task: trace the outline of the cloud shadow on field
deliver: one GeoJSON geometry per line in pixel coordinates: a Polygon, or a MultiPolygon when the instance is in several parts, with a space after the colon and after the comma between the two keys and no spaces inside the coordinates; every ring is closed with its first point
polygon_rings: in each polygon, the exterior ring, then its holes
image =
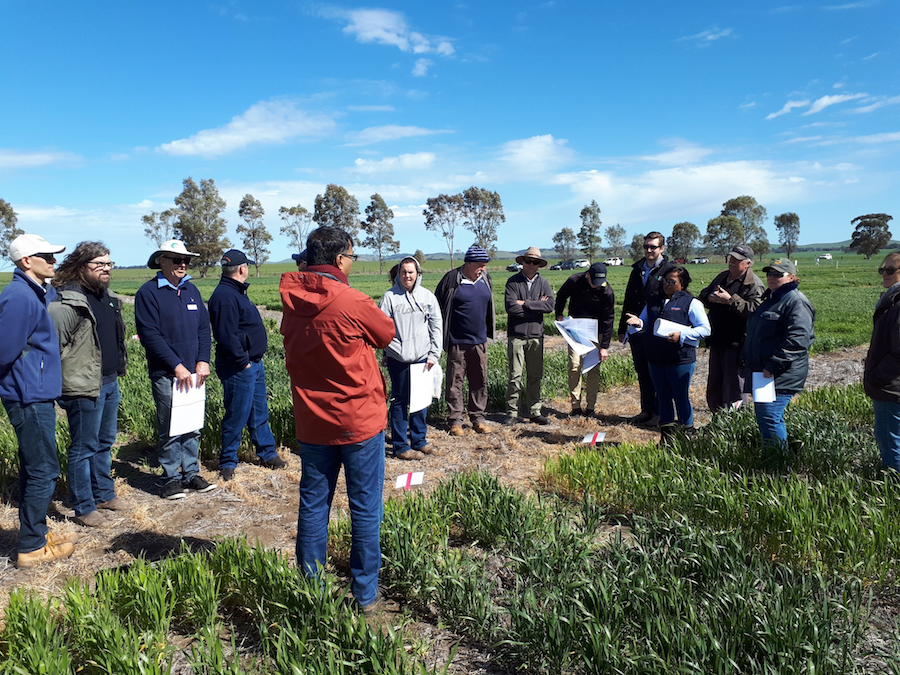
{"type": "Polygon", "coordinates": [[[106,550],[107,554],[123,550],[133,557],[142,557],[150,561],[156,561],[188,551],[192,552],[213,551],[217,545],[215,541],[194,537],[181,537],[150,531],[138,531],[121,533],[112,538],[106,550]]]}

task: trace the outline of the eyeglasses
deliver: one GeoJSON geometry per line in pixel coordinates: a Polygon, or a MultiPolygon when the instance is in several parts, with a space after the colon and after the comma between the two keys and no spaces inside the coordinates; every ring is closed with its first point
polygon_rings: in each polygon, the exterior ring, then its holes
{"type": "Polygon", "coordinates": [[[655,250],[661,248],[661,246],[655,245],[646,245],[646,243],[643,247],[644,250],[655,250]]]}
{"type": "Polygon", "coordinates": [[[888,274],[886,275],[892,276],[897,273],[900,268],[888,267],[879,267],[877,271],[879,275],[883,275],[888,274]]]}
{"type": "Polygon", "coordinates": [[[676,279],[665,279],[663,282],[664,285],[669,286],[674,286],[679,283],[680,280],[676,279]]]}
{"type": "Polygon", "coordinates": [[[778,272],[767,272],[766,275],[767,278],[780,278],[788,275],[786,274],[788,273],[778,272]]]}
{"type": "Polygon", "coordinates": [[[115,265],[115,262],[95,261],[89,261],[84,264],[92,267],[93,270],[106,269],[113,269],[115,265]]]}
{"type": "Polygon", "coordinates": [[[178,257],[162,256],[162,258],[168,260],[176,266],[180,266],[182,265],[189,266],[191,262],[190,258],[184,257],[178,257]]]}
{"type": "Polygon", "coordinates": [[[42,259],[51,264],[56,264],[56,259],[54,254],[44,253],[38,253],[29,257],[38,257],[42,259]]]}
{"type": "Polygon", "coordinates": [[[342,253],[338,255],[351,259],[352,262],[356,262],[358,259],[358,254],[354,254],[342,253]]]}
{"type": "Polygon", "coordinates": [[[524,258],[524,264],[537,265],[541,264],[541,260],[533,259],[526,258],[525,260],[524,258]]]}

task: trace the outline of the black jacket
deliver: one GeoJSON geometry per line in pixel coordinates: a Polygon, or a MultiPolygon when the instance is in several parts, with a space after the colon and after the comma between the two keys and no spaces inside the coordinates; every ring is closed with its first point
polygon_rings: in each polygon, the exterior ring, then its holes
{"type": "Polygon", "coordinates": [[[728,283],[729,273],[727,269],[715,277],[712,283],[699,293],[698,298],[708,310],[708,315],[712,330],[710,336],[706,338],[706,345],[720,347],[741,346],[745,339],[747,319],[760,305],[766,288],[763,283],[750,269],[740,278],[728,283]],[[709,297],[720,286],[733,295],[730,304],[725,304],[710,302],[709,297]]]}
{"type": "Polygon", "coordinates": [[[602,287],[594,288],[588,282],[584,273],[579,273],[569,277],[563,284],[557,295],[555,309],[555,316],[564,316],[566,303],[569,302],[569,316],[576,318],[594,318],[598,319],[599,345],[601,349],[608,349],[611,341],[615,307],[614,293],[609,283],[605,283],[602,287]]]}
{"type": "Polygon", "coordinates": [[[650,272],[646,284],[643,283],[643,273],[644,259],[639,260],[632,265],[632,270],[627,284],[623,301],[623,306],[618,329],[618,335],[624,335],[627,331],[627,314],[639,316],[649,299],[655,296],[664,296],[662,281],[668,271],[675,265],[668,260],[667,256],[662,255],[659,264],[650,272]]]}
{"type": "Polygon", "coordinates": [[[267,334],[261,317],[257,308],[250,300],[246,292],[249,284],[239,282],[231,277],[223,276],[210,298],[208,306],[216,347],[215,363],[217,374],[221,379],[235,374],[244,368],[252,361],[257,361],[265,354],[267,347],[267,334]]]}
{"type": "Polygon", "coordinates": [[[873,319],[873,332],[865,362],[864,381],[864,392],[874,400],[893,402],[900,402],[900,284],[896,284],[883,293],[876,307],[873,319]]]}

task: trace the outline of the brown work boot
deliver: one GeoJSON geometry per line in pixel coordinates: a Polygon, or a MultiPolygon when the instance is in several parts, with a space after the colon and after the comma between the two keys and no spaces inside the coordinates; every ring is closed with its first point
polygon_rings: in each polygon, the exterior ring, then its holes
{"type": "Polygon", "coordinates": [[[76,543],[79,539],[79,534],[75,532],[55,532],[57,533],[48,532],[46,536],[46,542],[54,546],[58,546],[64,543],[76,543]]]}
{"type": "Polygon", "coordinates": [[[459,437],[464,435],[464,431],[461,424],[453,424],[450,428],[449,433],[450,435],[459,437]]]}
{"type": "Polygon", "coordinates": [[[426,455],[419,451],[414,450],[410,449],[402,453],[395,454],[393,458],[404,460],[420,460],[424,459],[426,455]]]}
{"type": "Polygon", "coordinates": [[[419,448],[416,448],[417,451],[426,454],[424,455],[429,455],[434,454],[435,450],[434,446],[427,444],[419,448]]]}
{"type": "Polygon", "coordinates": [[[99,528],[107,526],[110,524],[106,519],[98,510],[94,510],[80,516],[75,516],[74,521],[86,527],[94,527],[99,528]]]}
{"type": "Polygon", "coordinates": [[[100,509],[116,511],[129,511],[133,509],[133,505],[118,497],[117,497],[105,502],[100,502],[96,504],[97,508],[100,509]]]}
{"type": "Polygon", "coordinates": [[[473,428],[477,433],[482,434],[488,434],[492,433],[491,427],[487,425],[486,421],[480,421],[473,424],[473,428]]]}
{"type": "Polygon", "coordinates": [[[74,544],[70,542],[55,544],[48,542],[44,547],[35,551],[25,553],[19,552],[17,560],[17,568],[30,568],[45,563],[60,559],[68,558],[74,552],[74,544]]]}

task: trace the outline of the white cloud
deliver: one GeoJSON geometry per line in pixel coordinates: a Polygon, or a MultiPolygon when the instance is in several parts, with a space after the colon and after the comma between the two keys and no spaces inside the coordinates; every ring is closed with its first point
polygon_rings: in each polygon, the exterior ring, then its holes
{"type": "Polygon", "coordinates": [[[370,160],[359,158],[355,160],[355,171],[364,174],[372,174],[396,171],[411,170],[423,170],[431,167],[436,159],[436,154],[428,152],[403,154],[393,157],[386,157],[380,160],[370,160]]]}
{"type": "Polygon", "coordinates": [[[861,60],[865,61],[870,60],[879,56],[883,54],[880,52],[876,52],[874,53],[873,53],[868,56],[862,58],[861,60]]]}
{"type": "Polygon", "coordinates": [[[800,101],[787,101],[779,111],[767,115],[766,119],[772,119],[788,113],[794,108],[809,106],[809,100],[804,100],[800,101]]]}
{"type": "MultiPolygon", "coordinates": [[[[824,179],[832,179],[833,170],[815,172],[812,166],[782,166],[763,161],[726,161],[688,167],[677,167],[650,170],[629,175],[595,170],[557,175],[556,183],[567,186],[581,199],[595,199],[602,205],[605,212],[617,221],[634,223],[677,220],[698,213],[716,214],[725,198],[740,194],[752,194],[762,203],[796,200],[824,179]],[[803,176],[804,173],[825,175],[803,176]]],[[[703,229],[704,223],[696,223],[703,229]]]]}
{"type": "Polygon", "coordinates": [[[810,143],[812,142],[819,141],[825,137],[818,135],[816,136],[800,136],[796,137],[783,141],[783,144],[810,143]]]}
{"type": "Polygon", "coordinates": [[[366,145],[379,142],[435,134],[452,133],[448,130],[433,130],[415,126],[384,125],[382,126],[370,127],[354,133],[348,136],[349,141],[346,145],[366,145]]]}
{"type": "Polygon", "coordinates": [[[756,106],[756,102],[750,101],[752,102],[749,102],[743,103],[739,105],[739,108],[743,109],[744,108],[748,108],[756,106]]]}
{"type": "Polygon", "coordinates": [[[870,1],[861,1],[840,5],[835,5],[825,6],[824,9],[834,11],[839,10],[843,10],[865,8],[870,7],[875,3],[870,1]]]}
{"type": "Polygon", "coordinates": [[[363,9],[343,10],[333,8],[320,11],[321,16],[342,20],[346,22],[343,32],[354,36],[359,43],[372,43],[393,46],[404,52],[418,54],[435,53],[446,57],[453,56],[455,51],[450,38],[438,36],[428,36],[410,29],[402,13],[384,9],[363,9]]]}
{"type": "Polygon", "coordinates": [[[730,28],[724,29],[713,28],[694,35],[681,37],[677,41],[695,41],[698,46],[707,46],[715,41],[728,36],[732,33],[733,29],[730,28]]]}
{"type": "Polygon", "coordinates": [[[347,108],[352,111],[373,112],[392,112],[396,109],[390,105],[352,105],[347,108]]]}
{"type": "Polygon", "coordinates": [[[857,142],[870,144],[871,143],[880,143],[900,141],[900,132],[889,132],[887,133],[883,133],[861,136],[856,137],[853,139],[857,142]]]}
{"type": "Polygon", "coordinates": [[[866,97],[869,95],[862,92],[858,94],[851,94],[829,95],[821,97],[812,103],[809,110],[803,113],[804,116],[817,113],[824,109],[833,105],[848,101],[866,97]]]}
{"type": "Polygon", "coordinates": [[[223,155],[256,144],[280,144],[297,137],[318,137],[331,132],[335,126],[334,120],[325,115],[309,113],[298,108],[296,102],[284,101],[268,101],[255,104],[244,113],[235,117],[226,125],[213,129],[202,130],[193,136],[160,145],[157,150],[174,156],[185,156],[198,155],[212,157],[223,155]]]}
{"type": "Polygon", "coordinates": [[[641,159],[658,164],[673,166],[685,164],[696,164],[709,155],[712,154],[712,150],[697,145],[681,139],[676,139],[663,144],[673,146],[671,150],[654,155],[642,156],[641,159]]]}
{"type": "Polygon", "coordinates": [[[412,76],[425,76],[429,67],[435,63],[431,60],[426,58],[421,58],[416,60],[415,65],[412,71],[412,76]]]}
{"type": "Polygon", "coordinates": [[[857,113],[868,113],[885,106],[894,105],[900,103],[900,96],[895,96],[893,97],[881,97],[869,105],[853,109],[852,112],[857,113]]]}
{"type": "Polygon", "coordinates": [[[34,168],[53,165],[78,163],[84,160],[81,156],[68,152],[45,151],[25,152],[0,149],[0,170],[34,168]]]}
{"type": "Polygon", "coordinates": [[[509,165],[518,173],[533,174],[556,168],[570,161],[574,155],[573,151],[567,147],[567,141],[563,139],[557,139],[549,134],[523,139],[513,140],[504,144],[501,153],[501,159],[509,165]]]}

